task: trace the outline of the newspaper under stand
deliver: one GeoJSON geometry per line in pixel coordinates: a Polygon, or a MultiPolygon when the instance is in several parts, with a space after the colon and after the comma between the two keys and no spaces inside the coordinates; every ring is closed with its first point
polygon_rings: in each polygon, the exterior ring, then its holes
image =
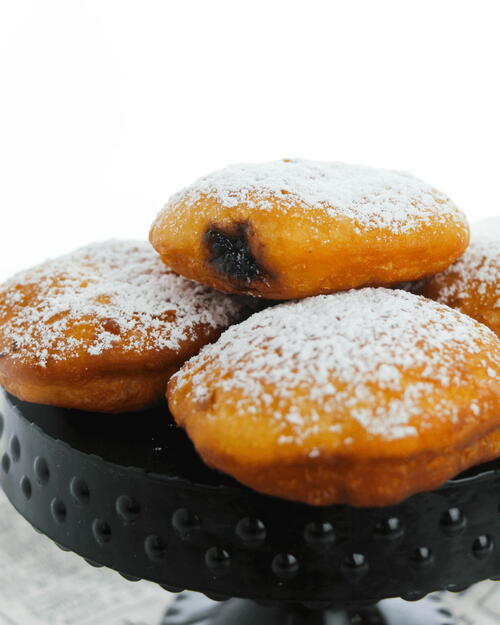
{"type": "Polygon", "coordinates": [[[174,592],[182,592],[166,614],[164,625],[300,625],[308,623],[327,625],[452,625],[451,616],[432,592],[444,589],[458,592],[481,580],[500,576],[500,463],[480,466],[431,493],[421,493],[396,506],[382,509],[356,509],[344,505],[319,508],[260,495],[207,468],[195,453],[186,435],[165,417],[165,410],[118,416],[83,413],[24,403],[1,391],[0,418],[0,482],[13,506],[38,530],[66,549],[76,552],[92,564],[113,568],[130,580],[148,579],[174,592]]]}

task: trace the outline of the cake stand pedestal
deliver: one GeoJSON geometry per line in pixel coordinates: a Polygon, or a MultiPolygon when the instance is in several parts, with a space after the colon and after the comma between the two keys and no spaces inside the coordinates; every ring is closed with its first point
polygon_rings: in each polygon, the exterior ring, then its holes
{"type": "Polygon", "coordinates": [[[345,506],[314,507],[257,494],[203,464],[184,433],[171,421],[165,408],[127,415],[107,415],[77,412],[21,402],[0,390],[0,484],[14,507],[37,529],[64,549],[74,551],[93,565],[113,568],[130,581],[146,579],[180,594],[165,616],[164,625],[419,625],[452,625],[451,617],[436,595],[426,596],[438,590],[461,591],[477,581],[500,577],[500,462],[478,467],[432,492],[418,494],[391,508],[362,509],[345,506]]]}

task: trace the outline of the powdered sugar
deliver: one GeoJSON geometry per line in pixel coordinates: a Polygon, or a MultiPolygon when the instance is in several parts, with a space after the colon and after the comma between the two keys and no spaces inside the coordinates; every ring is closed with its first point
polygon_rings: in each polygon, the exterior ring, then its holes
{"type": "Polygon", "coordinates": [[[468,300],[471,296],[471,285],[473,285],[474,291],[479,296],[492,292],[495,299],[494,307],[500,308],[500,218],[490,218],[472,225],[471,231],[472,235],[470,246],[460,259],[443,272],[435,276],[433,280],[438,286],[438,300],[444,302],[455,301],[458,306],[461,300],[468,300]],[[454,277],[450,281],[450,276],[454,277]]]}
{"type": "Polygon", "coordinates": [[[416,435],[415,419],[419,419],[428,396],[434,397],[433,414],[454,419],[454,406],[443,392],[441,400],[439,389],[468,386],[470,382],[462,367],[470,354],[479,353],[486,342],[494,341],[497,346],[489,357],[484,355],[484,372],[489,368],[491,377],[498,379],[500,364],[500,344],[492,332],[466,316],[437,303],[402,291],[379,288],[366,288],[279,305],[256,314],[242,323],[227,329],[216,344],[204,348],[199,355],[192,358],[174,378],[182,388],[192,377],[193,401],[196,394],[208,395],[213,388],[236,392],[238,404],[234,409],[251,419],[253,414],[274,410],[275,417],[284,427],[281,444],[290,444],[318,432],[319,411],[333,414],[332,427],[341,428],[345,409],[370,434],[389,440],[416,435]],[[308,397],[305,402],[296,401],[299,396],[308,397]]]}
{"type": "MultiPolygon", "coordinates": [[[[464,216],[449,198],[426,183],[405,172],[394,171],[358,166],[337,162],[332,163],[295,159],[258,164],[243,164],[230,166],[201,178],[193,184],[172,197],[158,217],[157,222],[181,201],[196,203],[204,196],[214,197],[226,207],[234,207],[247,201],[253,209],[268,210],[276,206],[275,198],[279,197],[279,208],[285,212],[297,205],[304,209],[320,209],[330,217],[354,220],[360,231],[376,229],[387,229],[397,234],[417,229],[423,224],[432,221],[439,225],[451,220],[466,230],[467,224],[464,216]]],[[[203,210],[202,205],[196,204],[196,210],[203,210]]]]}
{"type": "Polygon", "coordinates": [[[211,328],[223,329],[232,322],[241,318],[242,305],[238,300],[178,276],[163,264],[147,242],[113,240],[93,244],[16,275],[0,288],[0,338],[3,350],[6,345],[12,358],[35,358],[40,366],[45,366],[49,358],[60,361],[68,358],[84,349],[90,356],[101,354],[118,346],[124,351],[165,350],[176,350],[202,323],[211,328]],[[128,338],[122,340],[124,332],[128,338]]]}

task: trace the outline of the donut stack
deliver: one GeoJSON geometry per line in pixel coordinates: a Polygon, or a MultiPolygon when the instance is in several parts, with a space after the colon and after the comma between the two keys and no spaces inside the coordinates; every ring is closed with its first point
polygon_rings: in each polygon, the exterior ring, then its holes
{"type": "Polygon", "coordinates": [[[447,196],[409,174],[337,163],[285,160],[271,163],[232,166],[204,177],[172,197],[153,223],[150,234],[151,247],[145,242],[112,241],[95,244],[12,277],[0,290],[0,384],[23,400],[85,410],[117,413],[149,407],[167,394],[170,411],[178,424],[184,427],[205,462],[263,493],[317,505],[341,503],[359,506],[391,505],[419,491],[430,490],[466,468],[500,456],[500,218],[472,229],[472,243],[466,218],[447,196]]]}

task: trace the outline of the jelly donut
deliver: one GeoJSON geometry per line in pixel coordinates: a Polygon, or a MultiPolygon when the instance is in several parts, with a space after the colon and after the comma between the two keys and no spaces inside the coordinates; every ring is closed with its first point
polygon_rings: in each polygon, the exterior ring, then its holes
{"type": "Polygon", "coordinates": [[[243,318],[245,307],[240,300],[186,280],[165,266],[147,242],[109,241],[93,244],[19,274],[0,287],[0,384],[17,397],[27,401],[92,411],[117,412],[143,409],[163,398],[167,380],[183,363],[206,343],[215,340],[228,325],[243,318]]]}
{"type": "Polygon", "coordinates": [[[166,264],[182,275],[226,292],[250,294],[271,299],[299,298],[369,285],[387,285],[420,278],[443,270],[462,254],[468,243],[468,225],[462,212],[441,192],[406,173],[344,164],[296,160],[286,160],[271,163],[234,165],[200,179],[171,198],[152,226],[150,240],[166,264]]]}
{"type": "Polygon", "coordinates": [[[190,360],[171,379],[168,386],[169,407],[177,423],[184,427],[204,461],[262,493],[315,505],[348,504],[359,506],[382,506],[394,504],[416,492],[430,490],[470,466],[500,456],[500,341],[487,327],[453,309],[404,291],[381,288],[367,288],[330,295],[318,296],[269,308],[226,330],[221,337],[190,360]]]}
{"type": "Polygon", "coordinates": [[[488,326],[500,337],[500,218],[491,218],[473,225],[471,244],[462,257],[446,270],[427,280],[424,287],[423,294],[428,297],[455,308],[488,326]]]}

